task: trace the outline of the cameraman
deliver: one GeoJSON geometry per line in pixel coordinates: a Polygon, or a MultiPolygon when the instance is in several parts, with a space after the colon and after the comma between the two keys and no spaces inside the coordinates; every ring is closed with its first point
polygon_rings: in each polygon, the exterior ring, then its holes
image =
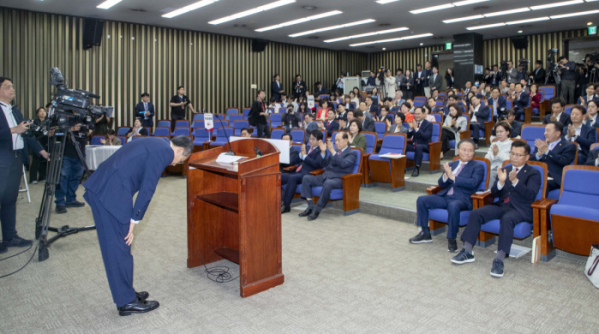
{"type": "Polygon", "coordinates": [[[48,154],[33,136],[22,136],[28,129],[31,122],[25,122],[19,109],[13,108],[10,104],[16,95],[11,79],[4,77],[0,77],[0,107],[2,111],[0,117],[0,221],[3,240],[0,244],[0,253],[6,252],[8,247],[25,247],[31,245],[33,241],[23,239],[17,235],[16,226],[16,203],[23,170],[22,151],[26,141],[32,151],[48,159],[48,154]]]}
{"type": "Polygon", "coordinates": [[[561,96],[564,101],[568,104],[575,104],[575,97],[574,97],[576,82],[576,66],[574,62],[568,61],[567,57],[563,56],[558,59],[558,71],[561,77],[561,96]]]}
{"type": "Polygon", "coordinates": [[[298,112],[297,114],[294,110],[293,106],[289,106],[286,113],[282,115],[282,126],[286,129],[286,133],[290,132],[292,128],[299,128],[299,124],[301,123],[301,117],[298,112]]]}
{"type": "Polygon", "coordinates": [[[93,131],[93,122],[88,125],[83,125],[76,121],[70,128],[75,136],[75,142],[71,141],[71,136],[67,133],[67,141],[65,146],[59,186],[55,192],[56,214],[62,214],[67,212],[67,207],[83,207],[85,204],[76,200],[76,192],[84,172],[84,166],[77,153],[75,145],[79,146],[83,159],[85,159],[86,149],[85,149],[87,142],[93,131]]]}

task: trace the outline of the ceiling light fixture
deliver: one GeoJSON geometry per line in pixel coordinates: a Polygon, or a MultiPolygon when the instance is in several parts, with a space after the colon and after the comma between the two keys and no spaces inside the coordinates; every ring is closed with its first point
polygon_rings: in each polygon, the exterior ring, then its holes
{"type": "Polygon", "coordinates": [[[471,16],[459,18],[447,20],[442,21],[445,23],[452,23],[466,21],[471,20],[484,18],[484,16],[482,15],[475,15],[471,16]]]}
{"type": "Polygon", "coordinates": [[[579,4],[585,2],[582,0],[574,0],[570,1],[566,1],[554,3],[547,4],[543,5],[533,6],[529,7],[533,10],[540,10],[550,8],[565,6],[579,4]]]}
{"type": "Polygon", "coordinates": [[[123,0],[109,0],[105,1],[99,5],[98,4],[97,8],[104,9],[108,9],[117,4],[121,2],[123,0]]]}
{"type": "Polygon", "coordinates": [[[523,8],[514,9],[510,10],[496,12],[485,14],[483,15],[486,17],[493,17],[497,16],[523,12],[529,11],[531,10],[527,7],[523,7],[523,8]]]}
{"type": "Polygon", "coordinates": [[[433,36],[433,34],[431,33],[427,33],[425,34],[414,35],[410,36],[397,38],[381,40],[374,41],[361,43],[351,44],[350,43],[350,47],[354,47],[367,45],[374,44],[392,42],[405,40],[410,39],[422,38],[427,37],[433,36]]]}
{"type": "Polygon", "coordinates": [[[301,23],[319,19],[336,15],[344,13],[342,11],[336,10],[332,11],[321,14],[311,16],[291,21],[290,21],[280,24],[257,29],[254,31],[261,32],[277,29],[301,23]]]}
{"type": "Polygon", "coordinates": [[[169,18],[175,17],[186,13],[197,9],[211,4],[216,2],[219,0],[203,0],[189,5],[168,13],[162,15],[162,17],[169,18]]]}
{"type": "Polygon", "coordinates": [[[452,3],[456,6],[463,6],[477,3],[489,1],[491,0],[466,0],[464,1],[456,2],[452,3]]]}
{"type": "Polygon", "coordinates": [[[418,14],[428,12],[435,11],[443,9],[451,8],[455,7],[454,5],[450,3],[451,4],[446,4],[430,7],[410,11],[410,13],[414,14],[418,14]]]}
{"type": "Polygon", "coordinates": [[[592,10],[588,11],[582,12],[557,15],[550,16],[551,19],[567,18],[568,17],[578,16],[594,14],[598,14],[599,12],[599,10],[592,10]]]}
{"type": "Polygon", "coordinates": [[[420,43],[420,46],[423,46],[424,43],[420,43]]]}
{"type": "Polygon", "coordinates": [[[330,43],[345,40],[358,38],[370,36],[386,34],[395,32],[404,31],[410,29],[407,27],[400,27],[402,28],[398,28],[380,31],[349,36],[338,38],[326,40],[323,41],[326,43],[330,43]]]}
{"type": "Polygon", "coordinates": [[[479,26],[467,27],[467,30],[473,30],[484,29],[496,27],[503,26],[507,25],[504,23],[497,23],[495,24],[483,25],[479,26]]]}
{"type": "Polygon", "coordinates": [[[523,31],[521,30],[519,30],[518,33],[523,33],[523,31]]]}
{"type": "Polygon", "coordinates": [[[513,21],[506,22],[507,25],[512,25],[524,23],[534,22],[550,20],[550,18],[548,17],[540,17],[538,18],[528,19],[513,21]]]}
{"type": "Polygon", "coordinates": [[[215,25],[230,21],[247,16],[265,11],[296,2],[296,0],[281,0],[275,2],[238,13],[225,17],[215,20],[208,22],[210,24],[215,25]]]}
{"type": "Polygon", "coordinates": [[[591,26],[593,23],[592,22],[588,22],[587,25],[587,26],[591,26]]]}
{"type": "Polygon", "coordinates": [[[385,4],[399,1],[401,0],[377,0],[376,3],[383,4],[385,4]]]}
{"type": "Polygon", "coordinates": [[[291,37],[297,37],[320,32],[338,29],[369,23],[374,22],[376,21],[373,19],[367,19],[365,20],[359,21],[340,25],[332,26],[327,27],[298,33],[290,35],[288,36],[291,37]]]}

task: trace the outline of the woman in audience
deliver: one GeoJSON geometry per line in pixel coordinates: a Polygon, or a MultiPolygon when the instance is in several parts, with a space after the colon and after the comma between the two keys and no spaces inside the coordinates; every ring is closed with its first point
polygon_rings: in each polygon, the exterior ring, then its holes
{"type": "Polygon", "coordinates": [[[378,117],[375,115],[374,114],[374,119],[375,121],[384,122],[391,122],[390,124],[392,123],[392,118],[389,114],[389,109],[387,106],[383,105],[380,109],[380,114],[378,117]]]}
{"type": "Polygon", "coordinates": [[[402,79],[402,90],[406,99],[412,99],[414,94],[414,78],[412,74],[413,74],[411,70],[407,69],[405,75],[402,79]]]}
{"type": "MultiPolygon", "coordinates": [[[[44,181],[46,177],[46,173],[47,161],[43,157],[36,154],[32,154],[32,158],[31,162],[29,182],[37,185],[38,181],[44,181]]],[[[42,107],[37,109],[36,113],[37,117],[33,121],[31,128],[34,129],[34,135],[38,141],[47,152],[49,152],[48,145],[48,134],[44,131],[39,131],[39,126],[46,120],[47,114],[45,108],[42,107]]]]}
{"type": "Polygon", "coordinates": [[[320,121],[325,122],[327,118],[328,111],[329,107],[327,99],[323,100],[321,107],[318,111],[316,119],[316,121],[320,121]]]}
{"type": "Polygon", "coordinates": [[[381,97],[381,96],[377,87],[374,87],[371,94],[371,97],[374,103],[375,98],[376,99],[377,99],[379,103],[377,104],[380,106],[383,100],[381,97]]]}
{"type": "Polygon", "coordinates": [[[423,109],[425,113],[425,119],[430,122],[436,122],[436,118],[432,115],[430,115],[431,111],[429,106],[427,105],[423,105],[423,109]]]}
{"type": "Polygon", "coordinates": [[[148,129],[142,127],[141,121],[140,120],[136,118],[134,122],[134,126],[128,131],[126,135],[127,137],[127,142],[129,142],[136,136],[148,136],[148,129]]]}
{"type": "Polygon", "coordinates": [[[301,96],[298,96],[296,100],[294,102],[298,104],[299,106],[302,103],[306,102],[306,99],[304,95],[299,95],[301,96]]]}
{"type": "Polygon", "coordinates": [[[386,93],[386,97],[394,98],[395,96],[395,84],[396,86],[395,77],[391,75],[391,70],[387,69],[386,74],[385,72],[385,77],[384,81],[386,93]]]}
{"type": "Polygon", "coordinates": [[[350,147],[356,147],[360,148],[365,152],[367,144],[366,142],[366,138],[362,133],[361,135],[362,128],[361,123],[356,119],[354,119],[350,122],[349,133],[350,131],[349,140],[350,147]]]}
{"type": "Polygon", "coordinates": [[[452,68],[448,68],[446,71],[445,77],[446,83],[447,88],[453,89],[454,85],[454,77],[453,70],[452,68]]]}
{"type": "Polygon", "coordinates": [[[105,139],[100,139],[101,143],[105,146],[121,146],[122,144],[120,139],[116,137],[116,132],[112,129],[108,129],[107,132],[106,137],[107,135],[107,140],[105,139]]]}
{"type": "Polygon", "coordinates": [[[510,137],[511,127],[507,122],[503,121],[498,123],[494,127],[497,139],[491,145],[485,157],[487,159],[491,162],[491,171],[489,175],[489,187],[492,187],[497,177],[497,168],[501,168],[505,160],[509,160],[512,141],[510,137]]]}
{"type": "Polygon", "coordinates": [[[355,96],[361,100],[361,96],[360,91],[358,87],[354,87],[352,90],[352,91],[355,95],[355,96]]]}
{"type": "Polygon", "coordinates": [[[307,102],[301,102],[303,103],[299,104],[297,112],[301,114],[305,114],[310,112],[308,108],[307,102]]]}
{"type": "Polygon", "coordinates": [[[394,124],[392,125],[388,120],[387,123],[387,132],[392,133],[408,133],[408,129],[407,128],[403,126],[403,124],[405,120],[405,115],[401,112],[397,112],[395,118],[394,124]]]}
{"type": "Polygon", "coordinates": [[[540,104],[542,95],[541,94],[538,90],[538,85],[533,83],[530,87],[530,89],[531,107],[534,109],[538,109],[540,104]]]}
{"type": "Polygon", "coordinates": [[[475,95],[474,92],[471,91],[467,94],[465,103],[466,105],[466,110],[470,110],[471,101],[470,103],[471,97],[475,95]]]}
{"type": "Polygon", "coordinates": [[[359,107],[360,101],[356,96],[356,93],[353,91],[349,93],[350,98],[350,102],[355,104],[355,108],[359,107]]]}
{"type": "Polygon", "coordinates": [[[448,106],[449,112],[444,121],[440,140],[442,143],[442,151],[440,155],[441,160],[447,152],[451,149],[449,141],[454,139],[456,147],[454,147],[457,156],[457,145],[460,140],[460,131],[467,130],[468,128],[468,121],[462,114],[462,109],[456,104],[452,104],[448,106]]]}

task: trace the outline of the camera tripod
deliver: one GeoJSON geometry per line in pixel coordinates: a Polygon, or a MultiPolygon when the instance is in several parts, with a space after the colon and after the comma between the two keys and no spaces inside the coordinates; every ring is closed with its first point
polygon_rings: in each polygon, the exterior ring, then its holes
{"type": "Polygon", "coordinates": [[[68,137],[73,143],[78,156],[84,167],[86,175],[90,175],[89,169],[78,145],[74,134],[68,127],[67,129],[55,134],[50,141],[50,159],[45,186],[39,213],[36,219],[36,239],[39,239],[39,251],[38,260],[41,262],[49,258],[49,254],[48,247],[55,241],[63,237],[80,232],[96,229],[96,226],[88,226],[79,228],[71,227],[67,225],[57,228],[49,226],[53,202],[56,186],[60,181],[61,169],[64,156],[64,151],[68,137]],[[48,239],[48,230],[58,234],[48,239]]]}

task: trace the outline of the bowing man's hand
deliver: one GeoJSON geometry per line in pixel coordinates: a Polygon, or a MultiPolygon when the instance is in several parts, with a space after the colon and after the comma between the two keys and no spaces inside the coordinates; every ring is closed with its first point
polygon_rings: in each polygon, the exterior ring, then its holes
{"type": "Polygon", "coordinates": [[[127,235],[124,239],[127,245],[130,246],[132,242],[134,237],[133,232],[136,225],[135,223],[131,222],[130,221],[130,226],[129,231],[127,235]]]}

